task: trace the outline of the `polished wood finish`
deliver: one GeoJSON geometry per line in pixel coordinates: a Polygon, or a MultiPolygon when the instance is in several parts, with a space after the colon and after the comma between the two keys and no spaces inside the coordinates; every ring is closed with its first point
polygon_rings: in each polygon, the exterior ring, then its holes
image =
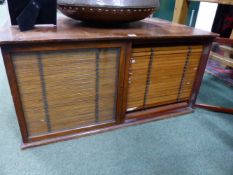
{"type": "Polygon", "coordinates": [[[211,111],[223,113],[233,114],[233,108],[226,108],[218,106],[209,105],[205,104],[195,104],[195,107],[198,108],[206,109],[211,111]]]}
{"type": "Polygon", "coordinates": [[[15,77],[15,72],[14,68],[8,48],[7,48],[3,46],[2,47],[1,51],[2,49],[3,58],[5,63],[5,67],[8,78],[8,81],[10,86],[11,92],[13,99],[16,112],[18,121],[20,128],[21,133],[23,142],[26,143],[28,142],[28,134],[27,127],[24,115],[24,110],[23,112],[19,91],[17,84],[16,75],[15,77]]]}
{"type": "Polygon", "coordinates": [[[189,99],[189,106],[192,107],[193,107],[196,102],[197,96],[200,89],[201,84],[204,74],[205,70],[208,60],[209,54],[211,49],[212,43],[208,43],[203,45],[203,50],[200,60],[197,72],[195,79],[195,81],[193,85],[192,92],[189,99]]]}
{"type": "Polygon", "coordinates": [[[58,142],[62,141],[66,141],[69,140],[86,136],[88,136],[105,132],[113,131],[117,129],[120,129],[126,127],[138,125],[143,124],[150,122],[162,120],[180,116],[194,112],[193,111],[193,109],[189,108],[184,108],[180,109],[176,109],[168,111],[166,111],[162,113],[151,114],[150,117],[145,118],[145,119],[131,121],[133,120],[129,119],[131,120],[126,120],[125,123],[124,123],[120,125],[106,126],[105,128],[101,128],[93,130],[80,132],[81,133],[71,133],[68,135],[63,136],[59,134],[59,137],[51,138],[49,138],[45,140],[36,141],[29,143],[24,143],[21,145],[21,149],[25,149],[49,144],[58,142]]]}
{"type": "Polygon", "coordinates": [[[221,44],[232,45],[233,43],[233,38],[228,39],[230,38],[226,38],[216,37],[214,40],[214,42],[220,43],[221,44]]]}
{"type": "Polygon", "coordinates": [[[176,110],[181,109],[188,107],[188,103],[184,102],[180,103],[177,103],[161,106],[155,108],[153,107],[154,108],[149,108],[146,110],[141,110],[130,112],[127,113],[126,117],[128,121],[137,120],[141,120],[146,118],[150,118],[160,113],[168,112],[172,110],[176,110]]]}
{"type": "Polygon", "coordinates": [[[131,125],[164,118],[190,112],[195,102],[206,64],[211,44],[216,34],[205,32],[180,25],[175,25],[159,19],[148,19],[126,25],[112,27],[108,26],[95,26],[77,22],[67,18],[60,18],[56,28],[38,27],[34,30],[21,34],[16,27],[6,27],[0,30],[0,45],[2,46],[3,56],[14,102],[23,139],[23,148],[36,146],[100,132],[131,125]]]}
{"type": "Polygon", "coordinates": [[[116,93],[117,81],[118,69],[120,50],[111,48],[89,49],[62,50],[55,52],[43,52],[17,53],[13,53],[12,57],[16,74],[22,102],[27,123],[29,135],[34,135],[41,134],[58,130],[63,130],[69,128],[75,128],[81,126],[91,125],[96,122],[99,123],[107,121],[115,121],[115,115],[116,93]],[[96,62],[96,55],[98,52],[98,62],[96,62]],[[98,77],[98,86],[96,83],[98,77]],[[96,97],[96,92],[99,95],[96,97]]]}
{"type": "Polygon", "coordinates": [[[204,38],[206,41],[211,38],[217,36],[217,35],[210,32],[207,32],[183,26],[184,25],[175,25],[170,23],[170,22],[158,19],[147,19],[137,22],[116,26],[98,26],[84,23],[70,19],[65,17],[58,18],[58,23],[56,27],[37,27],[33,30],[29,31],[25,33],[20,32],[16,26],[10,26],[10,24],[6,24],[6,26],[0,29],[0,45],[13,44],[38,43],[59,42],[86,41],[101,41],[106,40],[110,41],[115,40],[126,40],[130,41],[135,40],[157,40],[176,39],[194,39],[196,40],[204,38]]]}
{"type": "Polygon", "coordinates": [[[122,114],[121,123],[124,123],[125,119],[125,113],[127,110],[128,97],[129,85],[128,80],[129,82],[129,76],[130,76],[128,71],[130,67],[131,63],[132,49],[132,43],[128,42],[130,43],[126,43],[126,49],[125,62],[124,62],[125,64],[123,72],[124,74],[124,80],[122,94],[122,107],[121,111],[122,109],[122,114]]]}
{"type": "MultiPolygon", "coordinates": [[[[84,125],[86,130],[95,129],[96,112],[96,102],[98,105],[98,123],[96,126],[101,127],[111,124],[121,123],[122,119],[122,97],[124,81],[124,66],[126,46],[121,43],[113,43],[111,44],[99,44],[99,59],[98,63],[99,75],[99,85],[98,102],[95,101],[96,75],[97,70],[96,65],[96,48],[91,48],[92,44],[83,44],[79,49],[79,45],[67,44],[63,49],[62,44],[57,51],[52,47],[47,47],[46,51],[41,52],[41,47],[38,45],[33,46],[31,50],[27,50],[27,47],[22,47],[22,49],[12,49],[9,59],[13,62],[13,70],[15,71],[16,81],[19,88],[20,103],[24,104],[20,108],[24,111],[24,115],[18,115],[24,120],[22,128],[26,127],[27,131],[27,142],[31,142],[35,140],[48,138],[48,136],[57,137],[57,130],[60,135],[70,133],[71,128],[73,133],[82,131],[84,125]],[[41,68],[38,62],[38,54],[43,64],[43,75],[40,74],[41,68]],[[41,76],[47,87],[43,92],[41,76]],[[120,51],[114,53],[114,48],[120,51]],[[46,99],[44,99],[44,93],[46,93],[46,99]],[[44,100],[48,101],[46,104],[44,100]],[[115,92],[119,93],[114,95],[115,92]]],[[[5,62],[7,67],[8,62],[5,62]]]]}
{"type": "Polygon", "coordinates": [[[131,65],[129,71],[130,76],[129,77],[128,105],[127,111],[131,111],[141,109],[145,109],[149,107],[153,107],[185,101],[188,101],[189,97],[190,97],[196,74],[198,67],[199,62],[202,54],[203,48],[202,46],[166,46],[168,47],[134,48],[132,52],[131,65]]]}

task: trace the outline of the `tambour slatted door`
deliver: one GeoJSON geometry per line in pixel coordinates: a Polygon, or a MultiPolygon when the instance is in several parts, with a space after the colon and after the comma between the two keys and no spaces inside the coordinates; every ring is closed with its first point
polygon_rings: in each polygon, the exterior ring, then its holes
{"type": "Polygon", "coordinates": [[[130,74],[129,79],[128,98],[127,111],[131,111],[149,108],[158,106],[163,105],[171,104],[179,102],[188,101],[190,97],[195,77],[201,56],[202,52],[202,46],[171,46],[167,47],[133,48],[132,55],[129,73],[130,74]]]}
{"type": "Polygon", "coordinates": [[[82,48],[54,51],[44,51],[22,52],[12,54],[12,60],[15,70],[16,77],[25,119],[26,121],[28,135],[34,137],[60,131],[89,127],[110,123],[115,123],[117,119],[117,98],[119,78],[119,65],[123,53],[122,45],[114,47],[86,48],[82,48]]]}
{"type": "Polygon", "coordinates": [[[45,110],[43,100],[42,88],[41,84],[40,69],[38,65],[38,61],[37,56],[36,54],[27,53],[19,54],[19,53],[16,55],[12,55],[13,62],[15,69],[15,71],[17,78],[18,85],[24,110],[24,115],[26,119],[27,123],[27,127],[29,134],[29,135],[40,134],[48,132],[48,128],[46,124],[45,117],[45,110]]]}
{"type": "Polygon", "coordinates": [[[178,98],[178,101],[185,101],[189,100],[190,96],[191,96],[193,84],[195,80],[199,65],[201,56],[203,51],[203,46],[192,46],[190,50],[189,57],[187,58],[185,68],[183,77],[182,81],[178,98]]]}
{"type": "Polygon", "coordinates": [[[136,49],[133,49],[129,73],[129,78],[128,97],[128,102],[127,106],[128,110],[132,110],[136,109],[143,108],[145,99],[145,93],[147,81],[148,69],[149,64],[151,55],[151,48],[140,48],[136,49]]]}
{"type": "Polygon", "coordinates": [[[117,97],[116,96],[115,88],[117,85],[117,80],[115,77],[117,76],[116,72],[118,65],[116,61],[116,57],[119,57],[119,51],[113,49],[111,50],[103,50],[99,52],[99,57],[98,76],[96,77],[99,77],[97,82],[95,83],[98,83],[98,90],[97,90],[99,93],[96,99],[96,103],[98,106],[96,109],[99,111],[96,111],[98,115],[97,118],[99,119],[95,122],[103,122],[108,121],[115,120],[114,115],[115,117],[116,107],[115,102],[117,97]]]}
{"type": "Polygon", "coordinates": [[[148,83],[148,89],[146,93],[146,106],[155,106],[174,103],[178,100],[177,99],[183,74],[185,64],[188,53],[188,46],[178,46],[174,47],[161,47],[155,48],[153,49],[153,53],[152,62],[150,67],[151,71],[150,70],[150,75],[148,75],[149,80],[148,83]]]}

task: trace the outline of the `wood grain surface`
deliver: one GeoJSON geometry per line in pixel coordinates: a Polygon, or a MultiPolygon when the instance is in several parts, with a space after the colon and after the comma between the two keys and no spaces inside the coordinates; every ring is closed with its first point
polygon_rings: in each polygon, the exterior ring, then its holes
{"type": "Polygon", "coordinates": [[[132,50],[132,55],[130,67],[129,71],[128,102],[127,110],[131,111],[164,105],[166,105],[178,102],[188,101],[190,97],[193,86],[198,68],[199,62],[202,54],[203,48],[202,46],[168,46],[166,47],[136,48],[132,50]]]}
{"type": "Polygon", "coordinates": [[[97,25],[85,23],[78,21],[73,20],[63,16],[58,18],[57,26],[38,26],[33,30],[25,32],[20,32],[17,26],[10,26],[10,24],[6,24],[4,27],[0,28],[0,45],[20,43],[42,43],[53,42],[70,41],[105,40],[138,40],[142,39],[147,40],[163,39],[163,40],[167,39],[188,38],[186,39],[197,38],[213,38],[217,36],[216,34],[195,29],[182,25],[175,24],[159,19],[148,19],[123,25],[97,25]]]}
{"type": "Polygon", "coordinates": [[[114,49],[80,49],[65,51],[30,52],[13,54],[12,56],[22,102],[25,116],[27,124],[28,134],[32,136],[63,130],[81,127],[109,121],[115,122],[116,118],[116,99],[119,55],[120,50],[118,48],[114,49]]]}

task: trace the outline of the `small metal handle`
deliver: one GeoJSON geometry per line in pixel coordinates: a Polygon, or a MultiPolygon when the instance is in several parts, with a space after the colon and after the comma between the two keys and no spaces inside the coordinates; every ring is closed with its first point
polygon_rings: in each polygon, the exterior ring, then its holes
{"type": "Polygon", "coordinates": [[[134,64],[136,63],[136,60],[133,58],[131,58],[131,63],[134,64]]]}

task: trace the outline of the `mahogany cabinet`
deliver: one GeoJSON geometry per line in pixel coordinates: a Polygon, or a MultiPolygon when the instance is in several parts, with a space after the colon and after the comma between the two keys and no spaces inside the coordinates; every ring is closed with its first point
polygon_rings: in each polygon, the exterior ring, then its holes
{"type": "Polygon", "coordinates": [[[30,32],[20,33],[17,28],[7,26],[0,30],[0,43],[20,128],[23,140],[22,148],[30,147],[70,139],[76,137],[110,130],[121,127],[184,114],[191,112],[198,92],[210,49],[210,45],[216,34],[201,31],[180,25],[173,24],[157,19],[147,19],[142,21],[114,27],[89,25],[66,18],[60,18],[57,27],[38,27],[30,32]]]}

